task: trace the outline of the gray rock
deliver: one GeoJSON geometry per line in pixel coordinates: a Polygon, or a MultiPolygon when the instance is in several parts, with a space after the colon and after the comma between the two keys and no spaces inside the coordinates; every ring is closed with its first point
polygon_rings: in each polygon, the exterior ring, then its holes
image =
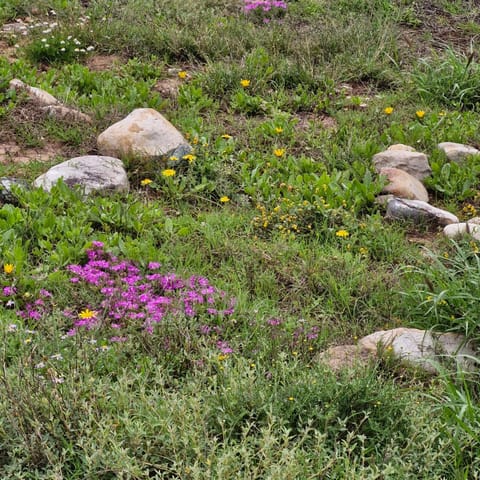
{"type": "Polygon", "coordinates": [[[92,121],[91,117],[75,109],[70,108],[62,105],[56,104],[58,105],[48,105],[41,108],[44,111],[49,115],[54,117],[58,119],[67,120],[79,121],[89,123],[93,122],[92,121]]]}
{"type": "Polygon", "coordinates": [[[9,203],[14,205],[18,205],[18,200],[15,194],[12,189],[12,186],[21,188],[25,189],[29,189],[30,187],[27,181],[11,177],[0,177],[0,203],[9,203]]]}
{"type": "Polygon", "coordinates": [[[442,143],[438,144],[438,148],[444,152],[447,157],[451,161],[460,162],[469,156],[474,155],[480,155],[480,151],[473,147],[459,143],[447,142],[442,143]]]}
{"type": "Polygon", "coordinates": [[[152,159],[157,159],[174,155],[180,158],[191,150],[191,148],[181,133],[167,120],[159,113],[153,109],[147,108],[142,108],[135,110],[122,120],[109,127],[99,135],[97,141],[99,152],[104,155],[108,155],[120,158],[135,155],[152,159]]]}
{"type": "Polygon", "coordinates": [[[35,180],[33,186],[40,187],[48,191],[57,183],[60,178],[69,186],[80,186],[85,194],[95,191],[100,192],[128,192],[129,186],[127,175],[121,160],[106,156],[95,156],[91,155],[71,159],[64,162],[53,167],[35,180]]]}
{"type": "Polygon", "coordinates": [[[393,198],[388,203],[386,217],[396,219],[411,220],[417,223],[431,223],[443,226],[459,222],[458,218],[449,212],[432,206],[425,202],[417,200],[412,200],[393,198]]]}
{"type": "Polygon", "coordinates": [[[464,336],[452,333],[436,334],[428,331],[411,328],[398,328],[390,330],[376,332],[359,340],[358,347],[365,351],[374,353],[381,352],[389,352],[396,358],[406,363],[420,368],[430,373],[438,373],[438,364],[453,360],[460,369],[469,370],[473,367],[478,354],[471,343],[467,342],[464,336]]]}
{"type": "Polygon", "coordinates": [[[412,147],[407,145],[401,144],[396,144],[389,146],[387,149],[387,151],[404,151],[415,152],[415,149],[412,147]]]}
{"type": "Polygon", "coordinates": [[[431,174],[431,169],[429,165],[427,156],[423,153],[401,149],[402,150],[388,150],[378,153],[373,157],[373,161],[376,171],[379,172],[384,168],[396,168],[404,171],[408,173],[419,180],[422,180],[431,174]]]}
{"type": "Polygon", "coordinates": [[[428,202],[428,192],[420,181],[408,173],[397,168],[382,168],[380,171],[380,175],[387,177],[389,183],[383,188],[383,193],[392,194],[397,197],[401,198],[417,200],[428,202]]]}
{"type": "Polygon", "coordinates": [[[43,90],[36,87],[31,86],[18,79],[12,79],[9,84],[11,88],[17,91],[25,91],[31,100],[39,105],[44,106],[60,104],[54,96],[43,90]]]}

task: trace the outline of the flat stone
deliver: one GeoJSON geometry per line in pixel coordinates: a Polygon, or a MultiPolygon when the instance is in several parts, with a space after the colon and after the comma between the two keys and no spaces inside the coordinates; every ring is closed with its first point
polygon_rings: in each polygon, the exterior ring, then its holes
{"type": "Polygon", "coordinates": [[[456,238],[465,235],[469,235],[476,240],[480,240],[480,217],[476,217],[469,220],[468,222],[456,223],[445,226],[443,231],[444,235],[450,238],[456,238]]]}
{"type": "Polygon", "coordinates": [[[91,117],[75,109],[71,108],[62,105],[56,104],[58,105],[49,105],[42,107],[42,110],[49,115],[62,120],[70,120],[91,123],[92,121],[91,117]]]}
{"type": "Polygon", "coordinates": [[[45,91],[39,88],[31,86],[18,79],[14,79],[10,81],[9,86],[13,89],[17,91],[25,91],[31,100],[39,105],[45,106],[50,105],[55,105],[59,103],[57,99],[52,95],[45,91]]]}
{"type": "Polygon", "coordinates": [[[53,167],[34,181],[34,187],[40,187],[49,192],[60,178],[70,187],[76,186],[80,186],[86,195],[94,191],[99,192],[128,192],[129,186],[127,175],[121,160],[106,156],[100,156],[88,155],[90,156],[77,157],[61,163],[53,167]]]}
{"type": "Polygon", "coordinates": [[[397,198],[393,198],[388,203],[386,216],[389,218],[406,220],[410,220],[416,223],[431,223],[435,225],[443,226],[455,223],[459,223],[458,217],[449,212],[432,206],[424,201],[416,200],[410,200],[397,198]]]}
{"type": "Polygon", "coordinates": [[[387,194],[392,194],[397,197],[428,202],[428,193],[426,189],[420,181],[408,173],[397,168],[387,168],[389,167],[380,169],[380,175],[387,177],[389,183],[384,187],[382,191],[387,194]]]}
{"type": "Polygon", "coordinates": [[[467,342],[464,336],[452,333],[436,334],[428,331],[411,328],[397,328],[390,330],[376,332],[359,340],[358,347],[370,353],[389,352],[396,358],[410,365],[420,368],[429,373],[438,373],[438,365],[446,361],[454,361],[457,367],[467,370],[472,369],[473,364],[470,358],[478,355],[471,342],[467,342]]]}
{"type": "Polygon", "coordinates": [[[415,152],[415,148],[412,147],[407,145],[401,144],[396,144],[389,146],[387,149],[387,151],[404,151],[415,152]]]}
{"type": "Polygon", "coordinates": [[[98,136],[97,141],[99,152],[104,155],[108,155],[121,158],[134,155],[152,159],[159,159],[173,155],[179,158],[189,152],[191,148],[181,133],[167,120],[159,113],[153,109],[147,108],[133,110],[127,117],[111,126],[98,136]]]}
{"type": "Polygon", "coordinates": [[[456,162],[460,162],[469,156],[474,155],[480,155],[480,151],[473,147],[459,143],[449,142],[438,143],[438,148],[443,151],[449,160],[456,162]]]}
{"type": "Polygon", "coordinates": [[[408,173],[419,180],[422,180],[431,174],[431,169],[429,165],[427,156],[424,154],[419,152],[402,150],[386,150],[386,151],[378,153],[373,157],[373,161],[375,168],[378,173],[384,168],[396,168],[404,171],[408,173]]]}

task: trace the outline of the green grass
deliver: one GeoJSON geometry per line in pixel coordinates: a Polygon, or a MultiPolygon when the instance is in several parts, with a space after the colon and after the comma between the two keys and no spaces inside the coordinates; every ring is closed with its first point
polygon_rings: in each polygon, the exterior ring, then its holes
{"type": "MultiPolygon", "coordinates": [[[[432,202],[468,220],[480,208],[478,159],[473,156],[460,165],[449,163],[435,145],[446,140],[480,147],[478,100],[478,48],[472,21],[479,12],[474,2],[437,1],[435,13],[419,2],[374,0],[338,1],[289,0],[286,13],[268,23],[244,13],[241,0],[186,2],[138,0],[89,2],[0,0],[0,24],[31,18],[28,36],[1,34],[0,45],[16,46],[14,59],[0,53],[0,143],[8,142],[23,150],[56,145],[49,162],[1,163],[0,174],[32,180],[63,159],[95,152],[98,133],[136,108],[151,107],[164,114],[193,145],[193,158],[154,162],[125,157],[132,192],[124,196],[84,198],[61,183],[51,192],[16,190],[17,204],[0,207],[0,363],[0,475],[7,479],[313,479],[477,479],[475,453],[478,448],[478,376],[445,371],[431,379],[384,357],[364,367],[334,372],[319,361],[319,354],[331,345],[349,344],[377,330],[405,326],[459,332],[478,342],[478,241],[451,242],[434,230],[386,221],[374,199],[384,186],[371,165],[372,155],[395,143],[408,144],[428,154],[433,173],[426,183],[432,202]],[[160,262],[162,271],[184,279],[200,275],[236,302],[233,314],[214,315],[200,309],[192,316],[170,308],[151,334],[130,318],[118,331],[110,327],[104,291],[73,280],[68,265],[87,263],[86,251],[94,241],[104,242],[106,251],[148,273],[149,262],[160,262]],[[22,94],[8,89],[13,77],[43,89],[93,118],[91,125],[48,118],[22,94]],[[68,335],[81,312],[97,311],[98,327],[68,335]],[[108,69],[94,70],[94,57],[112,55],[116,60],[108,69]],[[17,311],[37,311],[40,320],[18,316],[17,311]],[[167,94],[161,88],[165,82],[177,85],[177,93],[167,94]],[[175,176],[164,178],[163,169],[175,169],[175,176]],[[110,341],[125,334],[127,341],[110,341]]],[[[121,276],[113,276],[114,285],[122,285],[121,276]]]]}

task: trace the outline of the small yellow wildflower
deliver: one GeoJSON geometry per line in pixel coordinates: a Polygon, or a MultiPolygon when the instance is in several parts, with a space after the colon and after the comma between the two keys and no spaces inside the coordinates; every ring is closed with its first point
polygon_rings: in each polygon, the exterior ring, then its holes
{"type": "Polygon", "coordinates": [[[226,139],[227,139],[227,140],[232,138],[232,136],[228,134],[223,134],[222,136],[221,134],[221,138],[226,139]]]}
{"type": "Polygon", "coordinates": [[[227,359],[228,357],[228,355],[226,354],[221,354],[217,356],[218,360],[219,361],[223,361],[227,359]]]}
{"type": "Polygon", "coordinates": [[[141,183],[142,186],[146,186],[152,183],[152,180],[147,178],[146,178],[142,180],[141,183]]]}
{"type": "Polygon", "coordinates": [[[294,401],[294,397],[291,396],[289,397],[288,398],[289,401],[294,401]]]}
{"type": "Polygon", "coordinates": [[[196,145],[200,142],[199,141],[198,137],[194,137],[194,139],[192,141],[193,144],[196,145]]]}
{"type": "Polygon", "coordinates": [[[14,271],[14,267],[15,268],[13,264],[5,264],[4,267],[4,273],[9,274],[10,274],[14,271]]]}
{"type": "Polygon", "coordinates": [[[230,198],[227,196],[224,196],[220,197],[219,201],[222,203],[226,203],[230,201],[230,198]]]}
{"type": "Polygon", "coordinates": [[[97,315],[97,311],[93,311],[87,308],[79,313],[78,316],[79,318],[84,319],[89,319],[93,318],[97,315]]]}
{"type": "Polygon", "coordinates": [[[24,342],[26,344],[28,344],[32,342],[32,339],[33,338],[29,337],[25,339],[24,342]]]}
{"type": "Polygon", "coordinates": [[[275,133],[278,134],[279,134],[283,132],[283,128],[281,127],[275,127],[275,133]]]}
{"type": "Polygon", "coordinates": [[[183,80],[184,79],[186,79],[188,74],[186,73],[188,72],[181,70],[183,71],[178,72],[178,77],[183,80]]]}
{"type": "Polygon", "coordinates": [[[188,154],[181,157],[185,160],[188,160],[189,163],[192,163],[196,158],[196,156],[192,154],[188,154]]]}
{"type": "Polygon", "coordinates": [[[347,238],[349,236],[349,232],[343,229],[340,230],[336,232],[336,236],[342,238],[347,238]]]}
{"type": "Polygon", "coordinates": [[[439,114],[439,116],[443,117],[444,115],[445,117],[446,113],[445,111],[440,111],[439,114]]]}
{"type": "Polygon", "coordinates": [[[417,110],[416,113],[417,118],[422,119],[425,115],[425,111],[421,110],[417,110]]]}
{"type": "Polygon", "coordinates": [[[368,249],[365,247],[360,247],[359,252],[361,255],[366,256],[368,252],[368,249]]]}
{"type": "Polygon", "coordinates": [[[250,85],[250,80],[246,79],[242,79],[240,82],[241,86],[245,88],[249,87],[250,85]]]}
{"type": "Polygon", "coordinates": [[[169,159],[171,161],[178,161],[178,157],[174,156],[170,156],[169,159]]]}
{"type": "Polygon", "coordinates": [[[173,177],[176,173],[177,172],[173,169],[166,169],[161,172],[163,177],[173,177]]]}
{"type": "Polygon", "coordinates": [[[285,155],[285,149],[281,148],[277,148],[279,149],[274,149],[273,153],[274,153],[275,156],[279,158],[285,155]]]}
{"type": "Polygon", "coordinates": [[[391,115],[392,114],[394,109],[392,108],[394,107],[387,107],[384,109],[384,113],[387,115],[391,115]]]}

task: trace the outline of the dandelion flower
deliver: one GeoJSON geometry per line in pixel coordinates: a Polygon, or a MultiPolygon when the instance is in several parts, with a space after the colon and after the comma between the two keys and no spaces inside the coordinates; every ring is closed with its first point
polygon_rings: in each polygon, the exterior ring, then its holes
{"type": "Polygon", "coordinates": [[[14,267],[15,268],[13,264],[5,264],[4,267],[4,273],[9,274],[10,274],[14,271],[14,267]]]}
{"type": "Polygon", "coordinates": [[[187,72],[182,70],[183,71],[178,72],[178,77],[183,80],[187,78],[187,72]]]}
{"type": "Polygon", "coordinates": [[[250,80],[246,79],[242,79],[240,82],[241,86],[245,88],[249,87],[250,85],[250,80]]]}
{"type": "Polygon", "coordinates": [[[146,186],[152,183],[152,181],[153,180],[146,178],[144,179],[140,182],[142,186],[146,186]]]}
{"type": "Polygon", "coordinates": [[[227,196],[221,196],[223,197],[219,197],[221,198],[219,199],[221,203],[226,203],[230,201],[230,198],[227,196]]]}
{"type": "Polygon", "coordinates": [[[169,159],[171,161],[177,161],[178,159],[178,157],[174,156],[170,156],[169,159]]]}
{"type": "Polygon", "coordinates": [[[279,149],[274,149],[273,153],[274,153],[275,156],[279,158],[285,155],[285,149],[281,148],[277,148],[279,149]]]}
{"type": "Polygon", "coordinates": [[[88,319],[95,318],[96,314],[97,316],[97,311],[93,311],[87,308],[79,313],[78,316],[79,318],[84,319],[88,319]]]}
{"type": "Polygon", "coordinates": [[[387,115],[391,115],[394,109],[392,108],[394,107],[387,107],[384,109],[384,113],[387,115]]]}
{"type": "Polygon", "coordinates": [[[349,236],[349,232],[343,229],[340,230],[336,232],[336,236],[340,238],[347,238],[349,236]]]}
{"type": "Polygon", "coordinates": [[[163,177],[173,177],[176,173],[177,172],[173,169],[166,169],[161,172],[161,173],[163,177]]]}
{"type": "Polygon", "coordinates": [[[421,110],[417,110],[416,113],[417,118],[422,119],[425,115],[425,111],[421,110]]]}
{"type": "Polygon", "coordinates": [[[232,136],[227,134],[223,134],[222,136],[221,134],[221,138],[226,139],[227,139],[227,140],[232,138],[232,136]]]}
{"type": "Polygon", "coordinates": [[[196,158],[196,156],[192,154],[187,154],[182,157],[183,159],[188,160],[189,163],[192,163],[196,158]]]}
{"type": "Polygon", "coordinates": [[[275,133],[278,134],[279,134],[283,132],[283,128],[281,127],[275,127],[275,133]]]}

